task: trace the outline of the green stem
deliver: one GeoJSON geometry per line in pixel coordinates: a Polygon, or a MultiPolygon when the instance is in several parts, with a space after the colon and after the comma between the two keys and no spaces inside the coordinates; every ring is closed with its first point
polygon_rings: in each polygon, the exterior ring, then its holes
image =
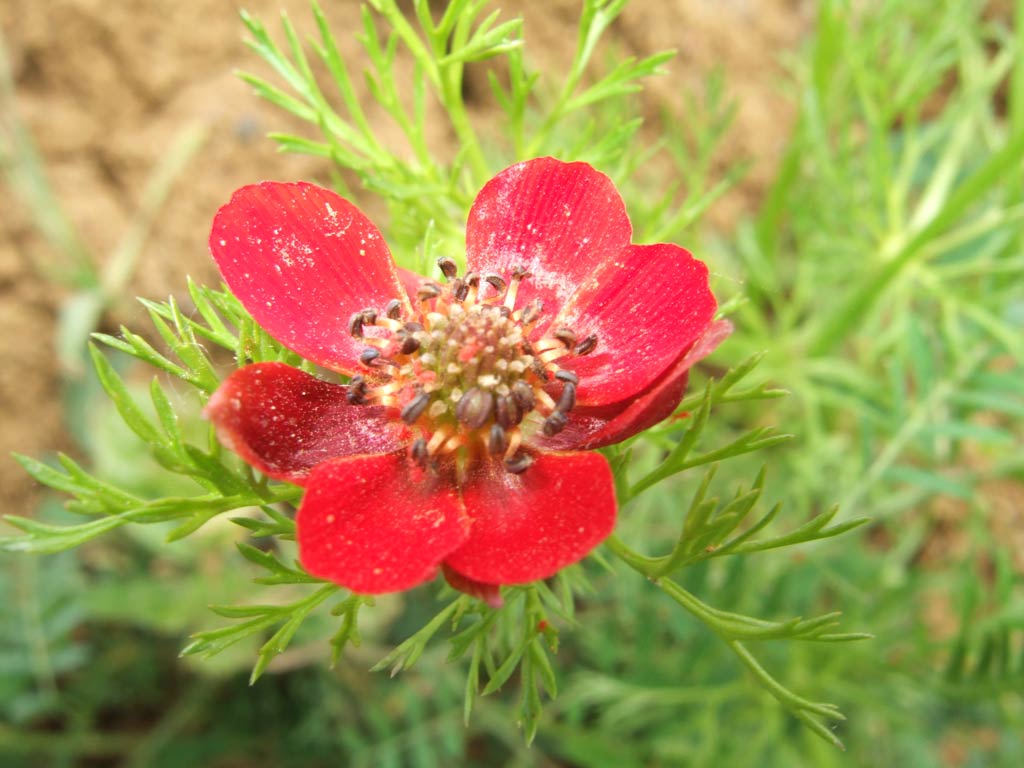
{"type": "Polygon", "coordinates": [[[656,580],[656,571],[661,563],[661,559],[646,557],[627,546],[615,533],[606,539],[605,544],[617,557],[639,573],[652,580],[656,580]]]}
{"type": "Polygon", "coordinates": [[[742,642],[735,638],[699,599],[670,579],[657,579],[654,575],[657,562],[634,551],[613,534],[605,541],[610,550],[628,565],[649,578],[678,603],[715,633],[733,652],[766,690],[789,711],[824,739],[840,749],[844,748],[842,743],[820,718],[835,720],[845,719],[834,705],[811,701],[797,695],[778,682],[750,653],[742,642]]]}
{"type": "Polygon", "coordinates": [[[462,62],[453,62],[443,67],[441,75],[442,84],[441,95],[442,101],[448,113],[449,118],[473,174],[471,188],[478,189],[490,175],[490,169],[484,155],[477,135],[469,118],[461,92],[462,86],[463,66],[462,62]]]}

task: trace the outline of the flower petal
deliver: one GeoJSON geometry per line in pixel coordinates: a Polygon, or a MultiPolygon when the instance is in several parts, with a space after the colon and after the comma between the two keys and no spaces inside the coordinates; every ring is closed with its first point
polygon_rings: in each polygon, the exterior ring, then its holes
{"type": "Polygon", "coordinates": [[[357,454],[391,452],[401,447],[403,434],[401,423],[387,417],[385,407],[368,405],[352,406],[346,400],[347,388],[318,379],[305,372],[282,363],[270,362],[246,366],[232,373],[212,396],[203,413],[214,423],[221,441],[255,468],[272,477],[302,485],[314,466],[332,458],[357,454]]]}
{"type": "Polygon", "coordinates": [[[423,281],[428,279],[416,272],[401,267],[397,267],[397,272],[401,283],[410,301],[414,302],[417,293],[423,281]]]}
{"type": "Polygon", "coordinates": [[[553,438],[540,435],[534,438],[537,445],[547,450],[572,450],[593,449],[620,442],[658,423],[669,416],[680,402],[685,391],[690,368],[710,353],[731,334],[733,327],[728,320],[713,322],[708,330],[667,373],[646,391],[638,396],[611,405],[594,407],[578,407],[571,413],[567,427],[553,438]]]}
{"type": "Polygon", "coordinates": [[[266,182],[241,188],[216,215],[210,237],[210,249],[228,286],[260,325],[284,345],[326,368],[355,373],[363,345],[346,331],[350,315],[364,308],[381,308],[392,298],[406,299],[388,248],[376,227],[356,207],[333,192],[307,183],[266,182]]]}
{"type": "Polygon", "coordinates": [[[523,266],[532,274],[520,286],[516,305],[523,306],[536,296],[544,302],[545,312],[539,327],[546,326],[577,288],[603,264],[614,260],[629,243],[632,230],[623,202],[610,179],[586,163],[564,163],[553,158],[545,157],[516,164],[499,173],[483,187],[472,206],[467,224],[467,269],[483,274],[498,273],[507,279],[515,266],[523,266]]]}
{"type": "Polygon", "coordinates": [[[358,593],[375,594],[409,589],[433,577],[441,561],[467,539],[469,523],[455,487],[417,468],[401,452],[382,455],[339,458],[320,465],[311,473],[306,494],[296,518],[300,562],[312,575],[338,583],[358,593]]]}
{"type": "Polygon", "coordinates": [[[493,608],[499,608],[504,604],[499,585],[474,581],[454,570],[445,563],[442,563],[442,572],[446,581],[452,588],[476,598],[484,602],[493,608]]]}
{"type": "Polygon", "coordinates": [[[597,453],[540,453],[533,465],[520,475],[514,475],[495,465],[489,465],[463,488],[463,500],[473,524],[467,542],[446,558],[446,565],[472,581],[494,584],[524,583],[549,577],[562,568],[581,559],[603,540],[613,530],[616,514],[616,502],[612,475],[606,460],[597,453]]]}
{"type": "Polygon", "coordinates": [[[585,281],[556,321],[571,328],[580,340],[593,332],[598,338],[597,348],[587,356],[563,358],[560,364],[574,371],[580,378],[576,401],[583,406],[595,406],[626,400],[646,390],[676,362],[707,330],[716,310],[716,300],[708,287],[708,268],[681,247],[670,244],[629,246],[616,263],[607,265],[585,281]]]}

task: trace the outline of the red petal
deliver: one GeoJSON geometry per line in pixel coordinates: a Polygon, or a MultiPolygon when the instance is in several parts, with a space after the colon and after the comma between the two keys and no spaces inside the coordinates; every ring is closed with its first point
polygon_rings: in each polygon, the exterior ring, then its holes
{"type": "Polygon", "coordinates": [[[346,387],[326,382],[285,364],[271,362],[250,365],[236,371],[224,381],[206,406],[204,413],[216,426],[220,440],[258,470],[272,477],[302,485],[314,466],[329,459],[357,454],[391,452],[401,447],[404,429],[396,421],[387,417],[385,408],[378,406],[352,406],[346,400],[346,387]]]}
{"type": "Polygon", "coordinates": [[[397,269],[400,281],[410,301],[414,301],[421,284],[427,278],[415,272],[399,267],[397,269]]]}
{"type": "Polygon", "coordinates": [[[534,438],[537,444],[548,450],[592,449],[620,442],[660,422],[672,413],[681,400],[686,388],[689,368],[712,352],[734,330],[730,321],[722,320],[712,324],[708,330],[666,374],[641,395],[612,405],[595,407],[578,407],[571,412],[568,427],[552,438],[541,436],[534,438]]]}
{"type": "Polygon", "coordinates": [[[476,598],[484,602],[493,608],[499,608],[504,604],[499,585],[478,582],[462,575],[444,563],[441,568],[446,581],[452,588],[476,598]]]}
{"type": "Polygon", "coordinates": [[[415,467],[403,454],[349,457],[318,465],[309,479],[307,493],[296,516],[297,534],[301,563],[312,575],[338,583],[358,593],[373,594],[405,590],[432,578],[442,560],[466,540],[469,525],[456,489],[415,467]]]}
{"type": "Polygon", "coordinates": [[[351,372],[359,370],[358,355],[364,346],[346,332],[351,313],[370,307],[380,309],[392,298],[406,299],[388,249],[378,230],[354,205],[328,190],[306,183],[264,183],[241,188],[216,215],[210,237],[210,249],[227,284],[259,324],[284,345],[316,363],[335,370],[351,372]]]}
{"type": "Polygon", "coordinates": [[[446,559],[447,565],[470,580],[492,584],[523,583],[545,578],[585,556],[613,530],[616,514],[616,502],[611,471],[605,459],[597,453],[574,453],[552,454],[540,453],[533,465],[520,475],[511,474],[496,465],[489,465],[463,488],[463,499],[473,523],[468,541],[446,559]]]}
{"type": "Polygon", "coordinates": [[[549,322],[578,287],[604,263],[614,260],[629,243],[632,230],[623,202],[610,179],[585,163],[566,163],[547,157],[512,165],[489,181],[479,193],[471,209],[467,225],[467,267],[482,274],[498,273],[507,279],[513,267],[523,266],[533,274],[519,288],[517,306],[523,306],[533,297],[540,297],[545,307],[545,317],[549,322]]]}
{"type": "Polygon", "coordinates": [[[716,310],[716,301],[708,286],[707,267],[682,248],[668,243],[644,246],[629,246],[618,261],[597,272],[582,285],[556,322],[571,327],[579,340],[594,332],[599,339],[595,351],[585,357],[565,358],[563,364],[580,377],[576,401],[581,405],[601,405],[625,400],[646,390],[674,364],[707,330],[716,310]]]}

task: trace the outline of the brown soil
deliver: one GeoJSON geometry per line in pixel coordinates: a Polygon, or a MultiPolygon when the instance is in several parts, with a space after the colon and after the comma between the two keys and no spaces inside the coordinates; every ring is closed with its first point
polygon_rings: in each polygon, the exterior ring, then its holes
{"type": "MultiPolygon", "coordinates": [[[[243,30],[232,0],[151,0],[145,3],[96,0],[6,0],[0,7],[0,22],[17,90],[17,106],[44,159],[54,193],[98,263],[111,252],[131,220],[150,171],[187,125],[206,124],[210,137],[179,179],[150,236],[127,296],[159,297],[182,292],[188,273],[201,280],[217,279],[204,245],[212,215],[237,186],[266,178],[329,180],[326,165],[306,157],[278,154],[263,133],[296,127],[280,111],[261,102],[232,73],[236,67],[265,72],[241,41],[243,30]]],[[[781,93],[781,57],[799,43],[810,22],[804,2],[775,0],[755,4],[740,0],[636,0],[611,30],[612,50],[641,57],[669,47],[679,50],[668,77],[653,81],[644,96],[644,113],[654,115],[667,108],[684,118],[681,95],[717,68],[724,69],[739,112],[724,155],[754,158],[755,168],[742,187],[716,208],[716,221],[729,221],[759,198],[790,127],[791,107],[781,93]]],[[[62,429],[60,378],[54,351],[55,317],[68,294],[40,275],[38,264],[52,263],[54,253],[34,228],[28,211],[6,186],[0,229],[0,341],[4,363],[0,373],[0,500],[4,512],[29,513],[34,497],[32,484],[8,456],[12,449],[34,455],[70,445],[62,429]]],[[[528,52],[535,64],[564,72],[574,45],[579,0],[518,0],[499,3],[506,15],[523,14],[528,52]]],[[[305,0],[246,0],[246,9],[273,26],[277,10],[284,6],[303,33],[312,26],[305,0]]],[[[354,29],[359,3],[353,0],[322,3],[352,62],[358,48],[346,29],[354,29]]],[[[113,314],[130,322],[137,311],[127,299],[113,314]]],[[[433,138],[451,148],[451,137],[443,133],[433,138]]]]}

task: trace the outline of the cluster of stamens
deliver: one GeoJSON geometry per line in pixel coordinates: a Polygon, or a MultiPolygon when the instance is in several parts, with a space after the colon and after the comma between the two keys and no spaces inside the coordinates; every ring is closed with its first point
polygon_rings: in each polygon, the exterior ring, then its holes
{"type": "Polygon", "coordinates": [[[382,310],[366,309],[352,314],[348,331],[367,345],[359,358],[368,371],[351,379],[347,397],[352,404],[377,404],[397,409],[400,419],[420,434],[413,440],[409,455],[424,468],[437,466],[438,457],[461,450],[470,458],[482,451],[501,460],[507,471],[521,474],[534,460],[522,447],[524,438],[538,430],[551,437],[563,430],[576,403],[577,375],[557,364],[565,356],[590,354],[598,343],[594,334],[579,341],[572,329],[562,326],[551,328],[539,341],[529,339],[544,310],[538,298],[516,309],[519,285],[531,275],[524,268],[515,268],[507,281],[501,275],[469,273],[459,278],[456,262],[443,257],[437,263],[447,282],[422,281],[413,301],[413,317],[403,317],[404,303],[394,298],[382,310]],[[560,385],[556,397],[550,393],[553,381],[560,385]]]}

